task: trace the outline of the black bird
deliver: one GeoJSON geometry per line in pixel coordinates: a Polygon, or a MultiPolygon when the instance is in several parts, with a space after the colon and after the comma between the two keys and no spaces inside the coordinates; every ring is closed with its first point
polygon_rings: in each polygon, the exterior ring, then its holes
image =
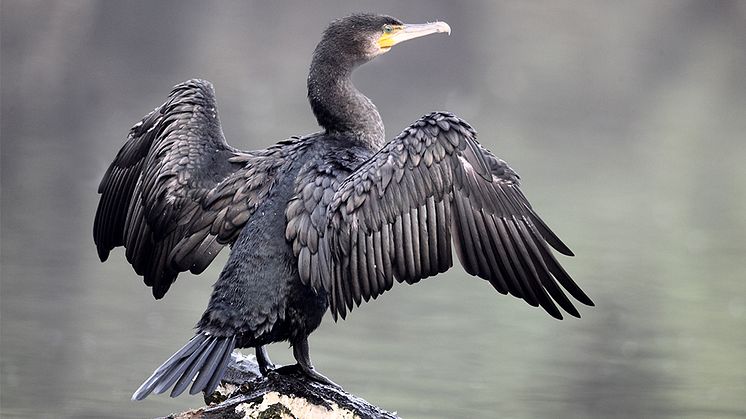
{"type": "Polygon", "coordinates": [[[561,320],[562,316],[555,303],[572,316],[580,315],[562,289],[584,304],[594,304],[557,262],[549,246],[566,255],[573,255],[566,245],[544,224],[521,192],[517,173],[476,141],[476,133],[468,123],[448,112],[435,112],[422,117],[391,141],[385,142],[383,122],[374,104],[353,86],[350,76],[354,69],[403,41],[435,33],[451,33],[447,23],[407,24],[386,15],[357,14],[331,22],[314,52],[308,79],[308,99],[322,131],[301,137],[292,137],[263,150],[243,152],[227,145],[220,126],[212,84],[202,80],[190,80],[176,86],[166,101],[134,126],[98,188],[101,196],[94,224],[94,238],[102,262],[114,247],[125,246],[127,259],[158,299],[163,297],[180,272],[202,273],[224,246],[232,245],[230,256],[216,283],[207,309],[196,326],[196,335],[152,374],[132,396],[138,400],[173,387],[171,395],[176,397],[192,384],[190,393],[212,392],[219,383],[234,348],[254,347],[262,374],[275,369],[263,345],[289,340],[299,369],[312,379],[330,382],[312,367],[307,338],[319,325],[328,307],[334,319],[392,288],[394,281],[412,283],[447,270],[453,265],[452,242],[466,272],[485,279],[501,294],[511,294],[561,320]]]}

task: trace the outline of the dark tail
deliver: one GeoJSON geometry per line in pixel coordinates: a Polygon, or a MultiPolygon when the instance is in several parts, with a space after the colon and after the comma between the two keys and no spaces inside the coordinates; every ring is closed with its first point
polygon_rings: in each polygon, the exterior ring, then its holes
{"type": "Polygon", "coordinates": [[[213,393],[224,373],[235,345],[235,336],[225,337],[212,336],[205,334],[198,334],[160,366],[135,392],[132,397],[133,400],[141,400],[145,398],[152,392],[160,395],[173,385],[174,387],[169,396],[174,397],[179,395],[194,381],[190,391],[192,395],[204,390],[208,394],[213,393]]]}

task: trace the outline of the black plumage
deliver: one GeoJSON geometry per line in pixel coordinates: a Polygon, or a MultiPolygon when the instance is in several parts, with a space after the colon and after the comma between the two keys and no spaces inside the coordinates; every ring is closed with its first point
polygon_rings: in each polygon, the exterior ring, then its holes
{"type": "Polygon", "coordinates": [[[593,304],[560,266],[549,247],[569,256],[573,254],[538,216],[520,190],[518,174],[476,141],[476,132],[464,121],[451,113],[435,112],[423,117],[386,144],[382,120],[374,104],[351,84],[351,71],[402,41],[451,29],[443,22],[410,26],[388,16],[358,14],[331,22],[314,53],[308,80],[308,99],[323,131],[302,137],[292,137],[264,150],[244,152],[227,145],[220,127],[213,89],[207,81],[191,80],[176,86],[167,100],[132,128],[126,142],[104,176],[99,189],[101,196],[94,225],[94,237],[101,260],[106,260],[114,247],[125,246],[127,259],[160,299],[182,271],[202,272],[225,245],[232,245],[230,256],[215,285],[208,307],[197,325],[197,335],[153,373],[133,395],[136,400],[170,389],[175,397],[192,384],[190,393],[215,390],[234,348],[254,347],[263,374],[274,368],[263,345],[289,340],[300,369],[313,379],[329,381],[311,366],[307,340],[329,307],[335,319],[392,288],[394,282],[415,283],[452,267],[452,243],[466,272],[485,279],[501,294],[511,294],[562,319],[558,306],[575,317],[580,315],[562,289],[584,304],[593,304]]]}

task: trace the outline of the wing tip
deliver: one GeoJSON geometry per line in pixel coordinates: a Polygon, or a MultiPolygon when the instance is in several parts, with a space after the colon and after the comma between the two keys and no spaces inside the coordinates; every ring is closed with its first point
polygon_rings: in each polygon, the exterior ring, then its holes
{"type": "Polygon", "coordinates": [[[98,256],[101,262],[103,262],[107,261],[110,254],[110,249],[107,248],[100,245],[99,246],[98,244],[97,249],[98,256]]]}
{"type": "Polygon", "coordinates": [[[582,295],[583,298],[578,298],[576,295],[576,299],[587,306],[591,307],[595,307],[595,303],[584,293],[582,295]]]}
{"type": "Polygon", "coordinates": [[[574,257],[576,256],[574,252],[570,249],[564,243],[560,242],[561,246],[556,246],[552,245],[552,247],[560,253],[566,256],[570,257],[574,257]]]}
{"type": "Polygon", "coordinates": [[[154,285],[152,289],[152,294],[155,299],[158,300],[162,299],[165,295],[170,287],[170,283],[169,285],[164,287],[160,285],[154,285]]]}
{"type": "MultiPolygon", "coordinates": [[[[567,307],[563,307],[564,311],[571,316],[578,319],[582,318],[580,311],[573,305],[567,307]]],[[[587,306],[594,307],[595,305],[592,300],[586,296],[586,299],[575,298],[580,302],[587,306]]],[[[560,317],[551,316],[560,320],[564,319],[560,315],[560,317]]]]}

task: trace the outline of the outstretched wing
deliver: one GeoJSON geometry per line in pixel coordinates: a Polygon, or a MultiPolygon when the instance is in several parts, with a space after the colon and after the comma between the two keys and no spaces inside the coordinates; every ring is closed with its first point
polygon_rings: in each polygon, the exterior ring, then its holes
{"type": "Polygon", "coordinates": [[[281,159],[275,158],[280,149],[270,149],[259,152],[242,152],[227,145],[220,127],[212,84],[202,80],[190,80],[175,87],[165,103],[153,111],[131,129],[126,142],[104,176],[98,190],[101,195],[94,223],[94,238],[101,261],[106,260],[113,247],[125,246],[127,259],[153,290],[155,298],[162,298],[180,271],[202,272],[226,244],[232,243],[258,204],[267,196],[281,159]]]}
{"type": "Polygon", "coordinates": [[[328,229],[319,244],[318,260],[305,281],[328,291],[333,316],[345,316],[347,311],[391,288],[394,280],[411,283],[448,270],[452,264],[451,246],[452,236],[459,259],[467,272],[485,279],[499,292],[521,298],[533,306],[541,306],[554,317],[563,318],[555,302],[572,316],[580,315],[559,285],[584,304],[593,305],[592,301],[573,281],[556,260],[549,246],[568,256],[573,254],[536,214],[520,190],[517,174],[502,161],[478,144],[475,131],[465,122],[451,114],[433,113],[420,119],[361,166],[342,183],[331,201],[328,214],[328,229]]]}

